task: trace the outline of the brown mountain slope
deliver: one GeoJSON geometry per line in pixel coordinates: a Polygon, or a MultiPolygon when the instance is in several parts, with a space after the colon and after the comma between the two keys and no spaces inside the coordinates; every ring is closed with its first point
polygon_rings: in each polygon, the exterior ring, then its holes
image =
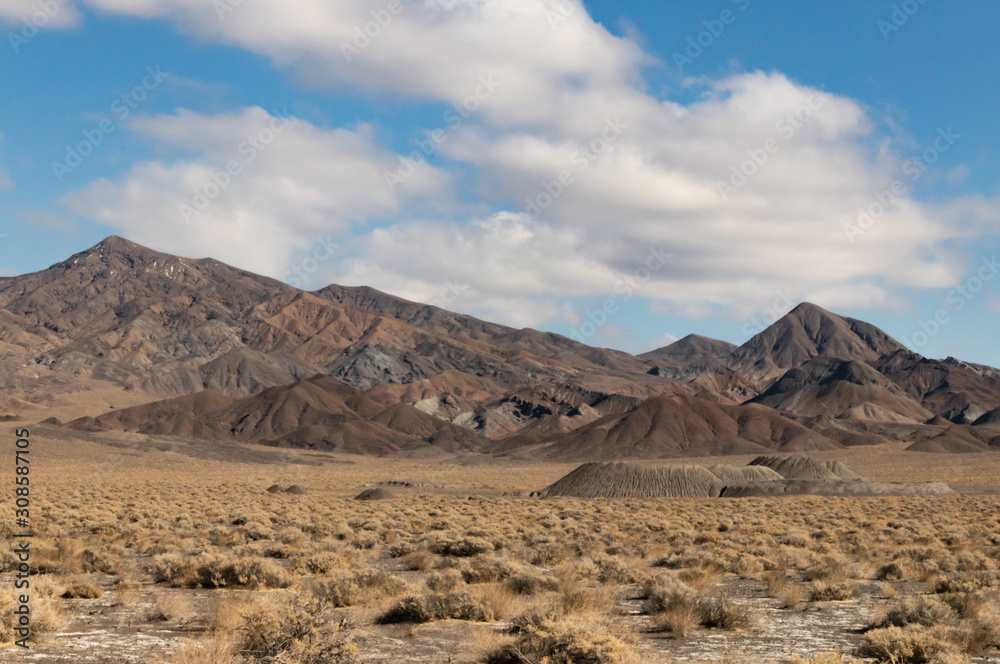
{"type": "Polygon", "coordinates": [[[723,341],[692,334],[685,337],[665,347],[637,356],[650,367],[650,374],[672,378],[683,378],[696,376],[724,365],[724,359],[736,349],[736,345],[723,341]]]}
{"type": "Polygon", "coordinates": [[[285,386],[270,388],[256,395],[235,401],[230,397],[209,391],[116,411],[96,418],[83,418],[70,423],[70,427],[89,431],[110,430],[258,443],[270,445],[314,448],[351,453],[376,454],[430,450],[449,452],[476,451],[483,443],[474,432],[432,417],[410,406],[399,404],[387,408],[352,387],[329,376],[317,375],[310,379],[285,386]]]}
{"type": "Polygon", "coordinates": [[[1000,407],[1000,379],[996,375],[996,370],[989,367],[968,364],[950,357],[945,360],[932,360],[908,351],[899,351],[884,357],[875,364],[876,368],[934,414],[960,424],[972,423],[989,411],[1000,407]]]}
{"type": "Polygon", "coordinates": [[[746,377],[766,384],[783,374],[787,370],[801,365],[813,357],[820,356],[874,363],[884,355],[904,349],[902,345],[874,326],[864,322],[839,316],[810,303],[802,303],[788,314],[735,350],[729,358],[729,366],[746,377]]]}
{"type": "Polygon", "coordinates": [[[885,421],[903,423],[921,423],[931,418],[932,414],[910,398],[901,389],[872,367],[862,362],[840,360],[828,357],[818,356],[787,372],[767,390],[751,402],[804,417],[827,416],[846,419],[885,421]]]}
{"type": "MultiPolygon", "coordinates": [[[[31,404],[92,387],[91,380],[148,394],[150,400],[196,393],[210,388],[240,398],[324,372],[362,389],[385,383],[412,384],[454,372],[485,381],[491,386],[467,395],[463,412],[529,386],[573,384],[604,393],[645,397],[662,389],[666,381],[646,374],[647,367],[640,360],[621,352],[592,348],[555,334],[509,328],[400,299],[371,289],[331,286],[316,293],[302,292],[277,281],[232,268],[214,260],[181,258],[158,252],[114,236],[39,273],[0,279],[0,387],[31,404]]],[[[427,383],[420,400],[445,398],[452,386],[427,383]]]]}
{"type": "Polygon", "coordinates": [[[232,398],[214,391],[200,393],[109,412],[98,417],[86,417],[71,422],[69,426],[76,429],[90,431],[100,431],[104,430],[125,431],[153,435],[166,435],[217,440],[227,437],[223,424],[215,419],[214,415],[233,404],[232,398]]]}
{"type": "Polygon", "coordinates": [[[582,459],[653,458],[755,453],[777,450],[788,451],[802,451],[839,448],[839,444],[821,436],[763,406],[727,406],[702,399],[683,396],[665,396],[650,399],[624,414],[607,416],[556,439],[533,452],[540,457],[559,459],[582,459]]]}
{"type": "Polygon", "coordinates": [[[987,452],[1000,447],[1000,428],[976,427],[965,425],[952,425],[939,433],[918,441],[907,447],[907,451],[912,451],[955,454],[960,453],[976,453],[987,452]]]}

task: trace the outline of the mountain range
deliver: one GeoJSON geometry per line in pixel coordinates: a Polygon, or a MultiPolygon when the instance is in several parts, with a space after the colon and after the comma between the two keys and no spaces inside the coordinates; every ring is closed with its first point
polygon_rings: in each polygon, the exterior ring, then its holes
{"type": "Polygon", "coordinates": [[[498,325],[362,287],[329,286],[311,293],[210,259],[188,259],[163,253],[111,236],[94,247],[37,273],[0,279],[0,414],[12,420],[61,403],[87,404],[86,395],[110,390],[129,391],[132,407],[97,412],[84,406],[85,417],[49,424],[89,431],[118,431],[378,455],[485,454],[504,457],[579,460],[799,451],[902,442],[912,451],[965,452],[1000,449],[1000,370],[951,358],[936,360],[917,355],[876,327],[805,302],[741,346],[694,335],[640,356],[589,346],[556,334],[498,325]]]}

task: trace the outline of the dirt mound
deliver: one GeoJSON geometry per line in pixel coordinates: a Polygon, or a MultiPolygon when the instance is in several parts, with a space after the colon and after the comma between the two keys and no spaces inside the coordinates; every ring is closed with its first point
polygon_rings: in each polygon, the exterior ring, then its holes
{"type": "Polygon", "coordinates": [[[991,450],[991,437],[987,429],[981,426],[961,425],[954,425],[934,436],[916,442],[907,447],[907,451],[954,454],[987,452],[991,450]]]}
{"type": "Polygon", "coordinates": [[[762,466],[770,468],[786,479],[801,480],[839,481],[842,479],[823,463],[810,457],[802,456],[781,457],[771,456],[759,456],[749,463],[750,466],[762,466]]]}
{"type": "Polygon", "coordinates": [[[294,495],[305,495],[308,493],[306,489],[298,485],[294,485],[284,490],[284,493],[294,495]]]}
{"type": "Polygon", "coordinates": [[[847,481],[865,481],[866,478],[851,468],[838,461],[827,461],[825,465],[830,471],[842,480],[847,481]]]}
{"type": "Polygon", "coordinates": [[[541,497],[552,497],[561,496],[587,498],[656,498],[679,497],[717,497],[722,487],[720,480],[706,468],[699,466],[672,466],[650,467],[624,463],[588,463],[581,466],[540,492],[541,497]]]}
{"type": "Polygon", "coordinates": [[[395,497],[394,493],[382,488],[374,488],[365,490],[355,497],[355,500],[366,501],[373,501],[391,499],[395,497]]]}
{"type": "Polygon", "coordinates": [[[276,484],[275,484],[271,486],[265,491],[268,493],[280,493],[284,491],[280,485],[276,484]]]}
{"type": "Polygon", "coordinates": [[[584,459],[653,458],[761,453],[769,451],[788,451],[803,452],[824,449],[839,449],[840,445],[763,406],[728,406],[705,399],[676,395],[651,398],[626,413],[607,416],[562,436],[540,450],[539,454],[550,458],[571,460],[584,459]]]}
{"type": "Polygon", "coordinates": [[[723,484],[742,484],[756,482],[782,480],[783,478],[780,474],[770,468],[763,466],[745,466],[721,465],[708,466],[708,470],[718,477],[723,484]]]}
{"type": "Polygon", "coordinates": [[[904,496],[927,495],[947,495],[955,492],[943,483],[880,483],[861,481],[782,480],[776,481],[727,486],[721,492],[721,497],[731,498],[744,497],[767,497],[793,495],[841,496],[904,496]]]}

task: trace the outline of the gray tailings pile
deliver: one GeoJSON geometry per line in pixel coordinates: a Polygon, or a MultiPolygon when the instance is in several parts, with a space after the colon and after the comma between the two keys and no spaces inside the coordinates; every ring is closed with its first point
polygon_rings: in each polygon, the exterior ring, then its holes
{"type": "Polygon", "coordinates": [[[585,463],[535,495],[546,498],[565,496],[583,498],[700,498],[723,497],[763,497],[799,495],[840,496],[903,496],[952,494],[952,490],[943,483],[880,483],[868,481],[857,472],[837,461],[824,462],[805,456],[760,456],[746,466],[718,465],[708,467],[693,465],[652,466],[627,463],[585,463]]]}

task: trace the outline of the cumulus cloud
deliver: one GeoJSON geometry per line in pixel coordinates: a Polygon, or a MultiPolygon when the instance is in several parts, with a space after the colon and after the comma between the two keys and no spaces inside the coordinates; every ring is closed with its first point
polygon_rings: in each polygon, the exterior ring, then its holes
{"type": "Polygon", "coordinates": [[[830,307],[899,306],[904,289],[946,287],[960,277],[968,243],[997,217],[997,201],[973,199],[926,205],[912,196],[919,179],[908,175],[906,158],[857,101],[794,82],[780,73],[751,72],[716,81],[689,81],[697,101],[682,103],[648,95],[638,71],[651,60],[632,39],[614,36],[594,21],[577,0],[433,0],[365,5],[345,0],[301,0],[293,13],[277,0],[224,5],[184,0],[85,0],[97,10],[172,21],[188,34],[254,51],[322,88],[341,91],[345,85],[391,96],[429,99],[477,109],[441,143],[438,167],[424,165],[396,189],[388,189],[378,171],[395,167],[396,156],[378,146],[379,138],[370,128],[326,129],[303,125],[275,144],[255,173],[241,177],[190,224],[178,224],[177,204],[232,156],[234,143],[269,119],[259,111],[216,117],[181,114],[139,122],[135,129],[162,146],[193,152],[195,156],[139,164],[120,182],[98,182],[69,199],[74,209],[165,247],[222,247],[242,265],[271,273],[320,235],[340,234],[342,261],[325,263],[318,278],[374,286],[415,299],[434,300],[450,278],[467,285],[454,309],[490,311],[503,322],[537,324],[575,318],[566,297],[610,294],[646,297],[654,311],[690,316],[720,312],[743,318],[769,304],[775,291],[793,286],[797,296],[830,307]],[[452,215],[417,214],[412,200],[450,199],[453,193],[481,201],[464,223],[452,215]],[[456,193],[448,168],[473,174],[470,190],[456,193]],[[385,222],[367,231],[363,222],[377,217],[385,222]],[[650,255],[666,256],[652,269],[650,255]]]}
{"type": "Polygon", "coordinates": [[[399,157],[375,145],[370,127],[326,130],[300,120],[273,115],[259,108],[248,108],[234,114],[208,116],[187,111],[135,120],[129,127],[141,137],[154,143],[159,150],[181,152],[177,158],[137,163],[121,181],[100,180],[66,197],[65,202],[73,212],[108,224],[134,240],[178,253],[207,255],[279,278],[286,272],[296,251],[310,250],[316,240],[346,233],[355,225],[398,214],[403,206],[417,204],[422,198],[445,199],[449,177],[429,165],[417,170],[396,194],[386,184],[383,173],[396,167],[399,157]]]}
{"type": "Polygon", "coordinates": [[[281,0],[260,0],[221,10],[237,3],[209,3],[192,0],[86,0],[89,5],[104,11],[150,18],[166,18],[199,37],[234,45],[268,56],[276,66],[291,69],[310,81],[325,86],[346,84],[373,91],[460,103],[476,92],[485,76],[500,82],[501,90],[483,112],[497,124],[549,121],[555,113],[586,105],[609,93],[628,93],[637,76],[636,67],[648,59],[634,42],[614,36],[590,18],[579,0],[428,0],[421,2],[399,0],[363,4],[352,0],[299,0],[292,11],[281,0]]]}
{"type": "Polygon", "coordinates": [[[898,287],[934,288],[952,284],[962,270],[961,254],[944,249],[949,239],[974,237],[997,212],[996,202],[979,199],[933,207],[917,203],[907,193],[880,199],[903,169],[902,157],[868,148],[873,124],[857,102],[796,84],[780,74],[752,73],[712,84],[701,101],[687,106],[660,104],[660,112],[611,116],[575,140],[543,131],[511,131],[498,136],[483,127],[467,127],[443,147],[449,158],[476,166],[481,190],[492,201],[513,201],[516,214],[499,215],[491,223],[505,227],[503,234],[484,234],[481,221],[458,231],[430,221],[416,221],[378,230],[378,236],[358,239],[355,248],[362,256],[343,277],[359,283],[375,281],[391,291],[435,270],[433,263],[442,260],[455,273],[468,275],[477,293],[490,294],[501,288],[509,296],[617,294],[630,290],[655,302],[656,312],[698,316],[723,310],[739,318],[757,311],[779,290],[794,284],[797,295],[833,307],[899,306],[898,287]],[[671,257],[639,283],[635,278],[653,250],[671,257]],[[433,260],[402,260],[409,248],[434,246],[433,260]],[[377,265],[386,257],[399,257],[388,272],[377,265]],[[877,211],[859,221],[860,211],[877,211]]]}

